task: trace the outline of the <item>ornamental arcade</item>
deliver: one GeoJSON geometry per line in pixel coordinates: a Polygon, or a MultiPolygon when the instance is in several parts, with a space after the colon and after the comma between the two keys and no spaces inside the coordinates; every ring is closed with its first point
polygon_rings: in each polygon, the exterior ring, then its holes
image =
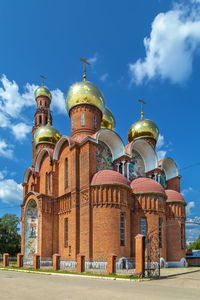
{"type": "Polygon", "coordinates": [[[115,130],[115,120],[110,110],[106,107],[104,98],[100,90],[92,83],[87,80],[84,68],[83,81],[75,83],[70,87],[66,97],[66,107],[71,123],[71,136],[62,135],[52,125],[52,117],[50,112],[51,94],[44,84],[36,90],[35,95],[36,106],[35,123],[32,130],[32,165],[26,169],[23,184],[23,202],[21,206],[22,232],[22,250],[25,262],[31,263],[33,259],[33,254],[38,253],[43,261],[51,261],[53,253],[59,253],[61,257],[61,264],[65,265],[71,260],[75,260],[77,253],[84,253],[85,257],[95,260],[105,259],[109,253],[116,253],[117,259],[135,257],[135,237],[139,232],[145,236],[154,231],[159,237],[160,256],[165,266],[182,265],[185,261],[185,208],[186,204],[183,197],[180,193],[180,175],[175,162],[170,158],[165,158],[159,162],[155,150],[159,132],[157,125],[153,121],[144,118],[143,109],[139,120],[132,125],[128,133],[128,144],[125,144],[115,130]]]}

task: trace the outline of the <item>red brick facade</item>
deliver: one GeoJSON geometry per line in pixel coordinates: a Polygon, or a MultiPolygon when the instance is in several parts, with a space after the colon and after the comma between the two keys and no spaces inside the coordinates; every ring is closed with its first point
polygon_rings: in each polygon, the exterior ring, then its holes
{"type": "MultiPolygon", "coordinates": [[[[158,184],[161,190],[151,190],[153,180],[148,178],[152,173],[162,173],[161,167],[156,166],[151,170],[147,170],[141,190],[136,193],[132,188],[127,173],[128,164],[131,159],[131,154],[127,153],[119,137],[113,132],[106,129],[100,130],[102,113],[98,108],[91,105],[84,104],[72,108],[70,112],[72,138],[62,137],[55,146],[45,144],[33,145],[33,166],[26,171],[23,184],[24,192],[24,198],[22,206],[22,254],[25,254],[26,209],[30,199],[34,200],[37,206],[37,214],[38,218],[37,229],[37,253],[41,260],[52,259],[52,254],[59,253],[61,261],[65,260],[76,259],[78,253],[82,253],[86,259],[90,258],[94,260],[107,257],[109,253],[113,253],[118,257],[135,257],[135,237],[141,233],[141,219],[146,219],[146,234],[155,233],[159,235],[159,222],[161,222],[162,237],[161,256],[167,261],[178,261],[185,256],[185,202],[175,203],[172,198],[168,204],[164,189],[158,184]],[[97,173],[97,149],[101,134],[101,140],[111,148],[114,161],[121,165],[118,169],[127,179],[123,182],[112,182],[112,176],[109,182],[101,182],[97,184],[91,184],[93,176],[97,173]],[[121,215],[124,219],[124,235],[122,240],[121,215]],[[84,112],[84,126],[80,121],[84,112]],[[115,148],[119,146],[121,150],[115,148]],[[144,192],[143,187],[147,189],[144,192]]],[[[180,192],[180,178],[176,176],[167,181],[167,188],[180,192]]],[[[37,104],[48,99],[46,105],[50,106],[50,100],[46,97],[37,97],[37,104]]],[[[45,123],[46,110],[44,110],[42,122],[45,123]]],[[[113,163],[113,172],[117,172],[117,166],[113,163]]],[[[33,133],[36,127],[41,125],[36,123],[33,129],[33,133]]],[[[36,121],[40,111],[36,111],[36,121]]]]}

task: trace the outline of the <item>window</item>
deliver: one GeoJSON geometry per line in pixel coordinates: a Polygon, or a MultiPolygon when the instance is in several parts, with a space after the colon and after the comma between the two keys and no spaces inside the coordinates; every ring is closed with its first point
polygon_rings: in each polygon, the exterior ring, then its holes
{"type": "Polygon", "coordinates": [[[39,124],[43,123],[42,122],[42,118],[40,114],[39,119],[39,124]]]}
{"type": "Polygon", "coordinates": [[[50,192],[51,194],[51,184],[50,177],[50,173],[46,173],[46,188],[45,186],[46,190],[46,194],[47,196],[50,192]]]}
{"type": "Polygon", "coordinates": [[[47,105],[46,100],[45,102],[45,108],[47,105]]]}
{"type": "Polygon", "coordinates": [[[65,161],[65,188],[69,187],[68,186],[68,158],[66,158],[65,161]]]}
{"type": "Polygon", "coordinates": [[[42,106],[42,101],[40,99],[40,106],[42,106]]]}
{"type": "Polygon", "coordinates": [[[64,229],[65,235],[65,246],[67,249],[68,245],[68,219],[69,218],[65,219],[65,231],[64,229]]]}
{"type": "Polygon", "coordinates": [[[49,175],[50,174],[46,173],[46,195],[48,195],[49,187],[49,175]]]}
{"type": "Polygon", "coordinates": [[[181,249],[184,249],[184,224],[181,224],[181,249]]]}
{"type": "Polygon", "coordinates": [[[45,119],[47,125],[48,118],[47,120],[47,115],[45,118],[45,119]]]}
{"type": "Polygon", "coordinates": [[[159,218],[159,248],[162,248],[162,220],[163,219],[159,218]]]}
{"type": "Polygon", "coordinates": [[[146,236],[147,231],[146,218],[141,218],[140,222],[141,230],[141,234],[145,236],[146,236]]]}
{"type": "Polygon", "coordinates": [[[85,125],[84,114],[83,112],[81,115],[81,125],[84,126],[85,125]]]}
{"type": "Polygon", "coordinates": [[[125,246],[125,215],[122,213],[120,216],[120,244],[121,246],[125,246]]]}
{"type": "Polygon", "coordinates": [[[74,118],[72,116],[72,129],[74,129],[74,118]]]}
{"type": "Polygon", "coordinates": [[[97,128],[96,120],[96,116],[94,116],[94,128],[97,128]]]}

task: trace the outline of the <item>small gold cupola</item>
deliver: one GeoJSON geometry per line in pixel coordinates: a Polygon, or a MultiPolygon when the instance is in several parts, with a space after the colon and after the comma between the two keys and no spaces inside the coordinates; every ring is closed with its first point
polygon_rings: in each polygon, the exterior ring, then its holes
{"type": "Polygon", "coordinates": [[[115,118],[114,117],[111,111],[106,107],[102,118],[101,124],[101,128],[105,128],[113,130],[115,130],[116,126],[115,118]]]}
{"type": "Polygon", "coordinates": [[[51,144],[55,145],[60,138],[61,136],[60,132],[58,130],[51,126],[50,121],[50,110],[48,110],[48,121],[46,125],[44,126],[39,127],[35,132],[34,135],[34,139],[35,147],[36,145],[44,143],[51,144]]]}
{"type": "Polygon", "coordinates": [[[48,98],[49,98],[50,102],[52,98],[52,97],[51,93],[48,88],[44,86],[44,81],[45,77],[42,75],[41,74],[42,82],[42,86],[36,89],[35,94],[35,99],[36,99],[40,96],[44,96],[48,98]]]}
{"type": "Polygon", "coordinates": [[[141,119],[133,124],[129,130],[128,135],[128,141],[129,143],[135,140],[143,138],[152,139],[156,142],[158,138],[159,132],[159,130],[156,124],[152,121],[144,118],[143,105],[146,103],[142,100],[138,100],[141,102],[141,119]]]}

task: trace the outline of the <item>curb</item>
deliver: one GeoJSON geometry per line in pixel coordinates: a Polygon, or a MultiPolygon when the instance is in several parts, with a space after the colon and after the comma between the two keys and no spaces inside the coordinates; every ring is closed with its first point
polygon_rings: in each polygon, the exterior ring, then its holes
{"type": "Polygon", "coordinates": [[[96,279],[111,280],[116,280],[132,282],[137,282],[148,281],[152,280],[150,278],[132,279],[110,277],[98,276],[83,275],[77,274],[71,274],[59,273],[43,272],[28,270],[23,270],[4,268],[0,268],[0,270],[9,271],[19,272],[30,273],[43,275],[47,275],[64,276],[71,277],[88,278],[96,279]]]}

